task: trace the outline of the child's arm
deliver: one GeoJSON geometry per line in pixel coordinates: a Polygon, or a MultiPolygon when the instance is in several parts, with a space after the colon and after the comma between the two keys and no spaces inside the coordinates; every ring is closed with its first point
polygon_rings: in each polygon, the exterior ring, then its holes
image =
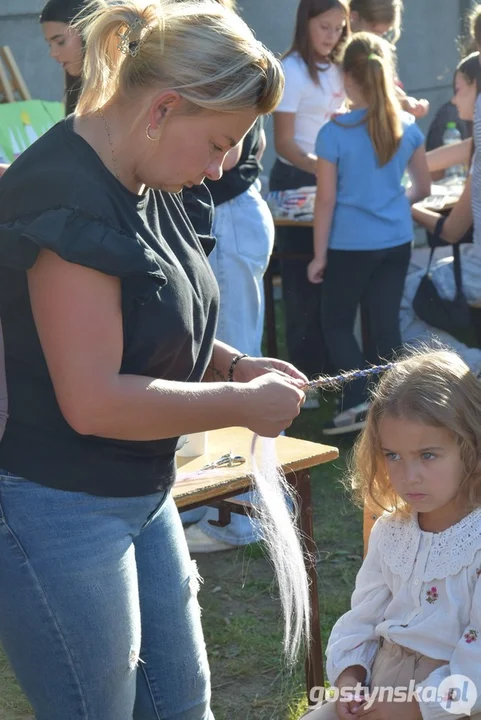
{"type": "Polygon", "coordinates": [[[431,176],[427,164],[425,147],[424,144],[415,150],[408,164],[408,172],[412,181],[412,186],[406,193],[411,205],[430,195],[431,189],[431,176]]]}
{"type": "Polygon", "coordinates": [[[314,216],[314,258],[308,266],[308,275],[309,281],[316,284],[322,282],[324,272],[326,264],[328,244],[334,210],[336,202],[337,184],[337,166],[328,160],[319,158],[317,162],[317,186],[314,216]]]}
{"type": "Polygon", "coordinates": [[[277,154],[300,169],[312,174],[316,173],[316,163],[317,159],[315,155],[303,151],[297,144],[294,139],[295,133],[295,125],[296,113],[292,112],[282,112],[278,111],[274,113],[274,135],[275,147],[277,154]]]}
{"type": "Polygon", "coordinates": [[[447,169],[449,167],[459,164],[464,164],[468,165],[470,161],[472,149],[472,138],[468,138],[460,142],[450,145],[444,145],[428,152],[427,155],[428,168],[431,173],[447,169]]]}
{"type": "Polygon", "coordinates": [[[372,666],[378,647],[379,638],[375,634],[375,627],[383,621],[385,611],[392,597],[391,591],[383,575],[379,548],[383,541],[383,529],[385,521],[382,517],[374,526],[371,532],[367,554],[356,579],[356,585],[351,602],[351,609],[337,621],[330,635],[327,650],[327,672],[330,682],[337,685],[344,680],[344,673],[348,676],[356,671],[356,678],[359,667],[364,668],[365,674],[363,681],[368,686],[372,666]]]}
{"type": "MultiPolygon", "coordinates": [[[[448,243],[453,244],[459,242],[473,225],[473,221],[471,199],[471,177],[469,177],[462,195],[445,221],[440,237],[448,243]]],[[[440,214],[427,209],[420,203],[412,205],[412,211],[413,219],[429,231],[433,234],[438,221],[442,216],[440,214]]]]}
{"type": "MultiPolygon", "coordinates": [[[[461,638],[455,648],[449,663],[433,671],[422,684],[424,688],[433,687],[438,688],[440,684],[450,678],[446,683],[447,688],[442,686],[442,691],[453,690],[449,711],[444,704],[431,697],[421,695],[419,704],[423,720],[448,720],[455,717],[478,716],[481,711],[481,576],[476,583],[473,596],[463,599],[470,607],[470,618],[461,638]],[[456,679],[452,676],[463,676],[456,679]],[[455,702],[456,696],[460,702],[455,702]]],[[[473,567],[472,573],[479,572],[475,569],[479,562],[479,553],[477,562],[473,567]]],[[[442,625],[438,631],[442,637],[443,631],[442,625]]]]}
{"type": "Polygon", "coordinates": [[[396,84],[396,94],[403,110],[413,115],[415,118],[420,119],[426,116],[429,112],[430,105],[428,100],[424,99],[418,100],[412,97],[408,96],[401,86],[396,84]]]}

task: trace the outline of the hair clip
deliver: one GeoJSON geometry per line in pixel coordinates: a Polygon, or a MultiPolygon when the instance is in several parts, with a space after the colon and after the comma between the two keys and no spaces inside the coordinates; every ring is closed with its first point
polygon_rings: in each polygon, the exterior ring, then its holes
{"type": "MultiPolygon", "coordinates": [[[[133,23],[129,25],[123,33],[119,29],[116,34],[119,39],[118,48],[122,53],[131,57],[135,57],[138,55],[140,48],[146,37],[150,33],[151,29],[143,19],[139,17],[133,23]],[[133,40],[130,39],[133,33],[140,28],[140,34],[145,28],[148,32],[143,35],[133,40]]],[[[123,24],[121,28],[125,27],[123,24]]]]}
{"type": "Polygon", "coordinates": [[[368,60],[372,60],[374,59],[381,60],[381,58],[378,54],[374,53],[370,53],[368,56],[368,60]]]}

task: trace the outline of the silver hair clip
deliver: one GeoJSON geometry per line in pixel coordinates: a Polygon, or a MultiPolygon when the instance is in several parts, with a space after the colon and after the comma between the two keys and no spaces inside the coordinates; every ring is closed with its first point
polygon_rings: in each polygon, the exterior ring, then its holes
{"type": "Polygon", "coordinates": [[[138,55],[140,48],[146,37],[150,33],[151,29],[142,18],[138,18],[126,28],[125,32],[117,31],[116,35],[119,39],[118,48],[122,53],[131,57],[135,57],[138,55]],[[132,40],[131,39],[132,34],[139,29],[141,34],[143,29],[148,31],[143,36],[139,35],[136,39],[132,40]]]}

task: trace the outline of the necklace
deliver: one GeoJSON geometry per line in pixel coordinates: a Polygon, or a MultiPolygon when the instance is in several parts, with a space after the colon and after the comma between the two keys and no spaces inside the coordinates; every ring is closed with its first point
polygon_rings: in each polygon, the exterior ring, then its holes
{"type": "Polygon", "coordinates": [[[115,177],[120,180],[119,170],[118,165],[117,159],[113,143],[111,138],[110,129],[108,124],[102,111],[99,108],[97,111],[100,117],[103,121],[109,145],[110,145],[115,177]]]}

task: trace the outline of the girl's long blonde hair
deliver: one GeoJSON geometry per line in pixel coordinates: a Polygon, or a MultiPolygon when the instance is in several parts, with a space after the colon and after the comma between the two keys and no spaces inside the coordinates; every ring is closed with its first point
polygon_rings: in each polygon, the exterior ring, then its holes
{"type": "Polygon", "coordinates": [[[177,90],[185,101],[184,105],[191,113],[202,109],[217,112],[236,112],[254,107],[261,114],[271,113],[282,97],[284,81],[281,65],[271,52],[258,41],[243,20],[235,13],[214,0],[175,2],[167,0],[122,0],[118,3],[107,0],[91,0],[74,24],[81,32],[86,47],[83,76],[83,89],[78,105],[78,114],[93,113],[117,95],[134,101],[142,90],[153,88],[177,90]],[[127,48],[139,50],[137,55],[122,50],[120,36],[127,34],[127,48]]]}
{"type": "Polygon", "coordinates": [[[385,417],[403,418],[450,431],[458,443],[466,474],[459,490],[471,510],[481,505],[481,384],[461,358],[455,352],[446,349],[434,350],[427,348],[412,352],[383,376],[373,394],[366,425],[355,445],[352,456],[350,480],[357,500],[382,509],[407,514],[411,510],[395,492],[389,481],[380,444],[379,427],[381,420],[385,417]]]}
{"type": "Polygon", "coordinates": [[[403,7],[403,0],[350,0],[350,8],[351,12],[357,12],[360,18],[369,23],[378,24],[386,24],[390,26],[392,31],[392,42],[396,43],[400,36],[401,32],[401,23],[403,7]]]}
{"type": "Polygon", "coordinates": [[[395,90],[395,70],[392,49],[388,42],[371,33],[358,33],[351,40],[346,49],[343,62],[343,71],[352,78],[361,91],[368,105],[366,120],[369,134],[373,143],[380,166],[387,164],[392,158],[398,149],[403,133],[401,114],[401,107],[395,90]]]}

